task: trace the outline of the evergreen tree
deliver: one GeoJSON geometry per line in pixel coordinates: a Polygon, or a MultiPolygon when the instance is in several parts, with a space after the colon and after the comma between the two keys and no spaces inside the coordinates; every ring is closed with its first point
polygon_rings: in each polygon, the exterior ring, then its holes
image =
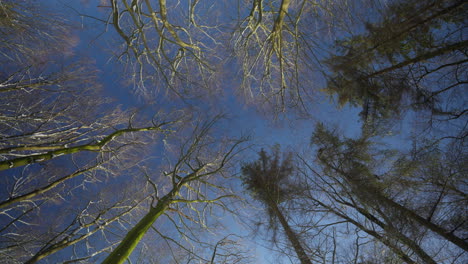
{"type": "Polygon", "coordinates": [[[263,203],[266,208],[269,219],[269,227],[276,230],[277,220],[281,224],[287,237],[295,251],[302,264],[311,263],[311,262],[304,249],[298,236],[290,226],[285,215],[283,210],[280,206],[281,203],[293,197],[298,192],[299,188],[291,182],[294,170],[291,152],[281,161],[279,147],[277,145],[273,150],[272,154],[267,154],[263,149],[259,153],[259,159],[254,162],[246,164],[242,167],[242,179],[246,189],[249,190],[254,198],[263,203]]]}
{"type": "Polygon", "coordinates": [[[387,8],[381,11],[381,19],[377,21],[369,19],[364,25],[364,32],[353,33],[353,36],[337,41],[338,53],[332,56],[326,61],[332,73],[328,79],[327,92],[338,95],[339,104],[343,105],[347,103],[364,108],[361,113],[364,120],[376,118],[388,118],[397,116],[406,109],[427,110],[436,115],[444,115],[457,118],[465,112],[462,104],[452,102],[447,109],[446,98],[452,93],[463,95],[462,87],[467,81],[458,77],[460,68],[465,66],[468,42],[460,33],[466,23],[466,6],[463,1],[457,0],[444,1],[436,0],[419,0],[415,1],[399,1],[391,3],[387,8]]]}

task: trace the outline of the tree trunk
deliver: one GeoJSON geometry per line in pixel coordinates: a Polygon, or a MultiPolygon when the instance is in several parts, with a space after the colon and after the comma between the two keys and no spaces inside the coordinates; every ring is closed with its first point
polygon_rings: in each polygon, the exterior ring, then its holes
{"type": "MultiPolygon", "coordinates": [[[[374,201],[379,203],[388,208],[391,208],[399,212],[403,216],[405,216],[443,237],[455,245],[468,252],[468,243],[463,239],[457,236],[451,231],[446,230],[440,226],[422,217],[416,213],[412,210],[402,205],[387,197],[377,188],[371,184],[367,184],[363,185],[360,181],[363,179],[358,180],[348,174],[341,171],[337,171],[344,175],[354,187],[356,193],[364,193],[373,199],[374,201]]],[[[367,202],[370,200],[364,197],[365,203],[372,205],[367,202]]],[[[371,178],[366,180],[369,182],[372,182],[371,178]]]]}
{"type": "Polygon", "coordinates": [[[448,231],[426,219],[425,219],[413,211],[384,196],[380,196],[379,199],[382,199],[383,202],[399,211],[404,215],[410,218],[446,239],[466,251],[468,251],[468,243],[463,239],[453,234],[454,232],[448,231]]]}
{"type": "Polygon", "coordinates": [[[466,240],[457,236],[451,231],[446,230],[440,226],[422,217],[412,210],[404,206],[385,196],[377,187],[373,186],[374,180],[370,178],[362,178],[354,176],[342,170],[331,165],[326,161],[320,158],[323,163],[345,177],[349,182],[351,186],[354,190],[352,191],[358,196],[363,194],[369,197],[361,197],[361,198],[365,204],[369,205],[369,199],[375,200],[373,202],[379,203],[388,208],[391,208],[397,211],[403,216],[407,217],[427,228],[462,249],[468,252],[468,244],[466,240]]]}
{"type": "Polygon", "coordinates": [[[294,249],[297,254],[301,264],[312,264],[312,263],[306,254],[297,236],[289,225],[287,221],[281,212],[276,203],[272,202],[271,201],[269,205],[271,209],[272,208],[275,214],[278,218],[286,234],[294,249]]]}
{"type": "Polygon", "coordinates": [[[124,263],[149,229],[161,214],[163,214],[167,209],[170,203],[170,198],[166,196],[159,201],[156,207],[152,207],[148,213],[128,232],[120,244],[111,253],[101,264],[120,264],[124,263]]]}

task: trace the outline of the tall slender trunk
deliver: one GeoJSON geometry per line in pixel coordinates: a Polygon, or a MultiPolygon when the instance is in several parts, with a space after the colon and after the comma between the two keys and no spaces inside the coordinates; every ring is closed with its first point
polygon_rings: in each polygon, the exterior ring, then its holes
{"type": "Polygon", "coordinates": [[[399,211],[404,215],[410,218],[434,232],[438,234],[454,244],[459,247],[468,252],[468,243],[463,239],[453,234],[453,231],[446,230],[440,226],[435,224],[428,220],[422,217],[410,209],[409,209],[382,195],[379,195],[379,199],[384,203],[393,208],[399,211]]]}
{"type": "Polygon", "coordinates": [[[278,218],[285,232],[295,251],[301,263],[302,264],[312,264],[312,263],[306,254],[298,238],[298,237],[289,225],[286,219],[283,215],[275,202],[269,202],[270,207],[278,218]]]}
{"type": "Polygon", "coordinates": [[[367,228],[359,222],[345,214],[329,206],[318,200],[314,199],[314,201],[334,214],[339,217],[351,223],[357,227],[361,230],[372,236],[381,242],[389,248],[402,260],[406,263],[412,264],[416,264],[416,262],[412,260],[408,254],[404,252],[392,238],[397,238],[399,242],[403,244],[408,247],[422,259],[425,263],[432,264],[436,264],[436,262],[415,242],[409,238],[404,235],[394,228],[382,222],[368,212],[361,208],[348,204],[346,205],[353,207],[361,214],[367,218],[367,219],[386,230],[391,230],[386,234],[391,238],[388,238],[374,230],[367,228]]]}
{"type": "MultiPolygon", "coordinates": [[[[399,212],[400,214],[409,218],[444,238],[455,245],[468,252],[468,243],[466,240],[455,235],[453,229],[452,231],[446,230],[442,227],[422,217],[412,210],[402,205],[387,197],[376,187],[372,184],[375,180],[368,178],[360,178],[352,175],[336,167],[331,165],[319,157],[324,164],[344,176],[349,182],[357,195],[359,195],[359,193],[367,195],[373,198],[377,202],[389,208],[391,208],[399,212]],[[364,181],[367,184],[363,185],[364,181]]],[[[366,197],[362,200],[368,200],[366,197]]]]}
{"type": "MultiPolygon", "coordinates": [[[[362,179],[358,180],[346,173],[342,174],[349,180],[350,184],[354,186],[356,194],[363,193],[369,197],[372,197],[372,200],[388,208],[398,211],[401,215],[409,218],[432,231],[441,236],[455,245],[468,252],[468,244],[464,239],[457,236],[451,231],[446,230],[442,227],[434,223],[429,220],[422,217],[418,214],[412,210],[402,205],[387,197],[376,187],[371,184],[367,184],[363,185],[361,181],[366,180],[369,182],[373,181],[370,179],[362,179]]],[[[368,198],[363,198],[364,203],[371,205],[368,198]]]]}

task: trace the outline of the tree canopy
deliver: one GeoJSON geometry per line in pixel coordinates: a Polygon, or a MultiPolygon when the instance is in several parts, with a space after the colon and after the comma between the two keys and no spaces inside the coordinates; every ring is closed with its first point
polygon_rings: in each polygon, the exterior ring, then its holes
{"type": "Polygon", "coordinates": [[[2,263],[384,263],[466,263],[468,259],[467,184],[468,161],[467,136],[467,4],[461,0],[251,0],[245,1],[193,0],[92,0],[68,1],[0,0],[0,223],[0,258],[2,263]]]}

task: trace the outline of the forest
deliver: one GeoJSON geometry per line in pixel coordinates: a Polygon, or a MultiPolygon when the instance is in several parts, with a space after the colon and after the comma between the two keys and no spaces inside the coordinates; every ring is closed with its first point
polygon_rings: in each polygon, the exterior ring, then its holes
{"type": "Polygon", "coordinates": [[[0,263],[93,263],[212,264],[216,263],[385,264],[422,263],[464,264],[468,262],[468,149],[465,143],[468,133],[468,3],[460,0],[75,0],[0,0],[0,263]]]}

